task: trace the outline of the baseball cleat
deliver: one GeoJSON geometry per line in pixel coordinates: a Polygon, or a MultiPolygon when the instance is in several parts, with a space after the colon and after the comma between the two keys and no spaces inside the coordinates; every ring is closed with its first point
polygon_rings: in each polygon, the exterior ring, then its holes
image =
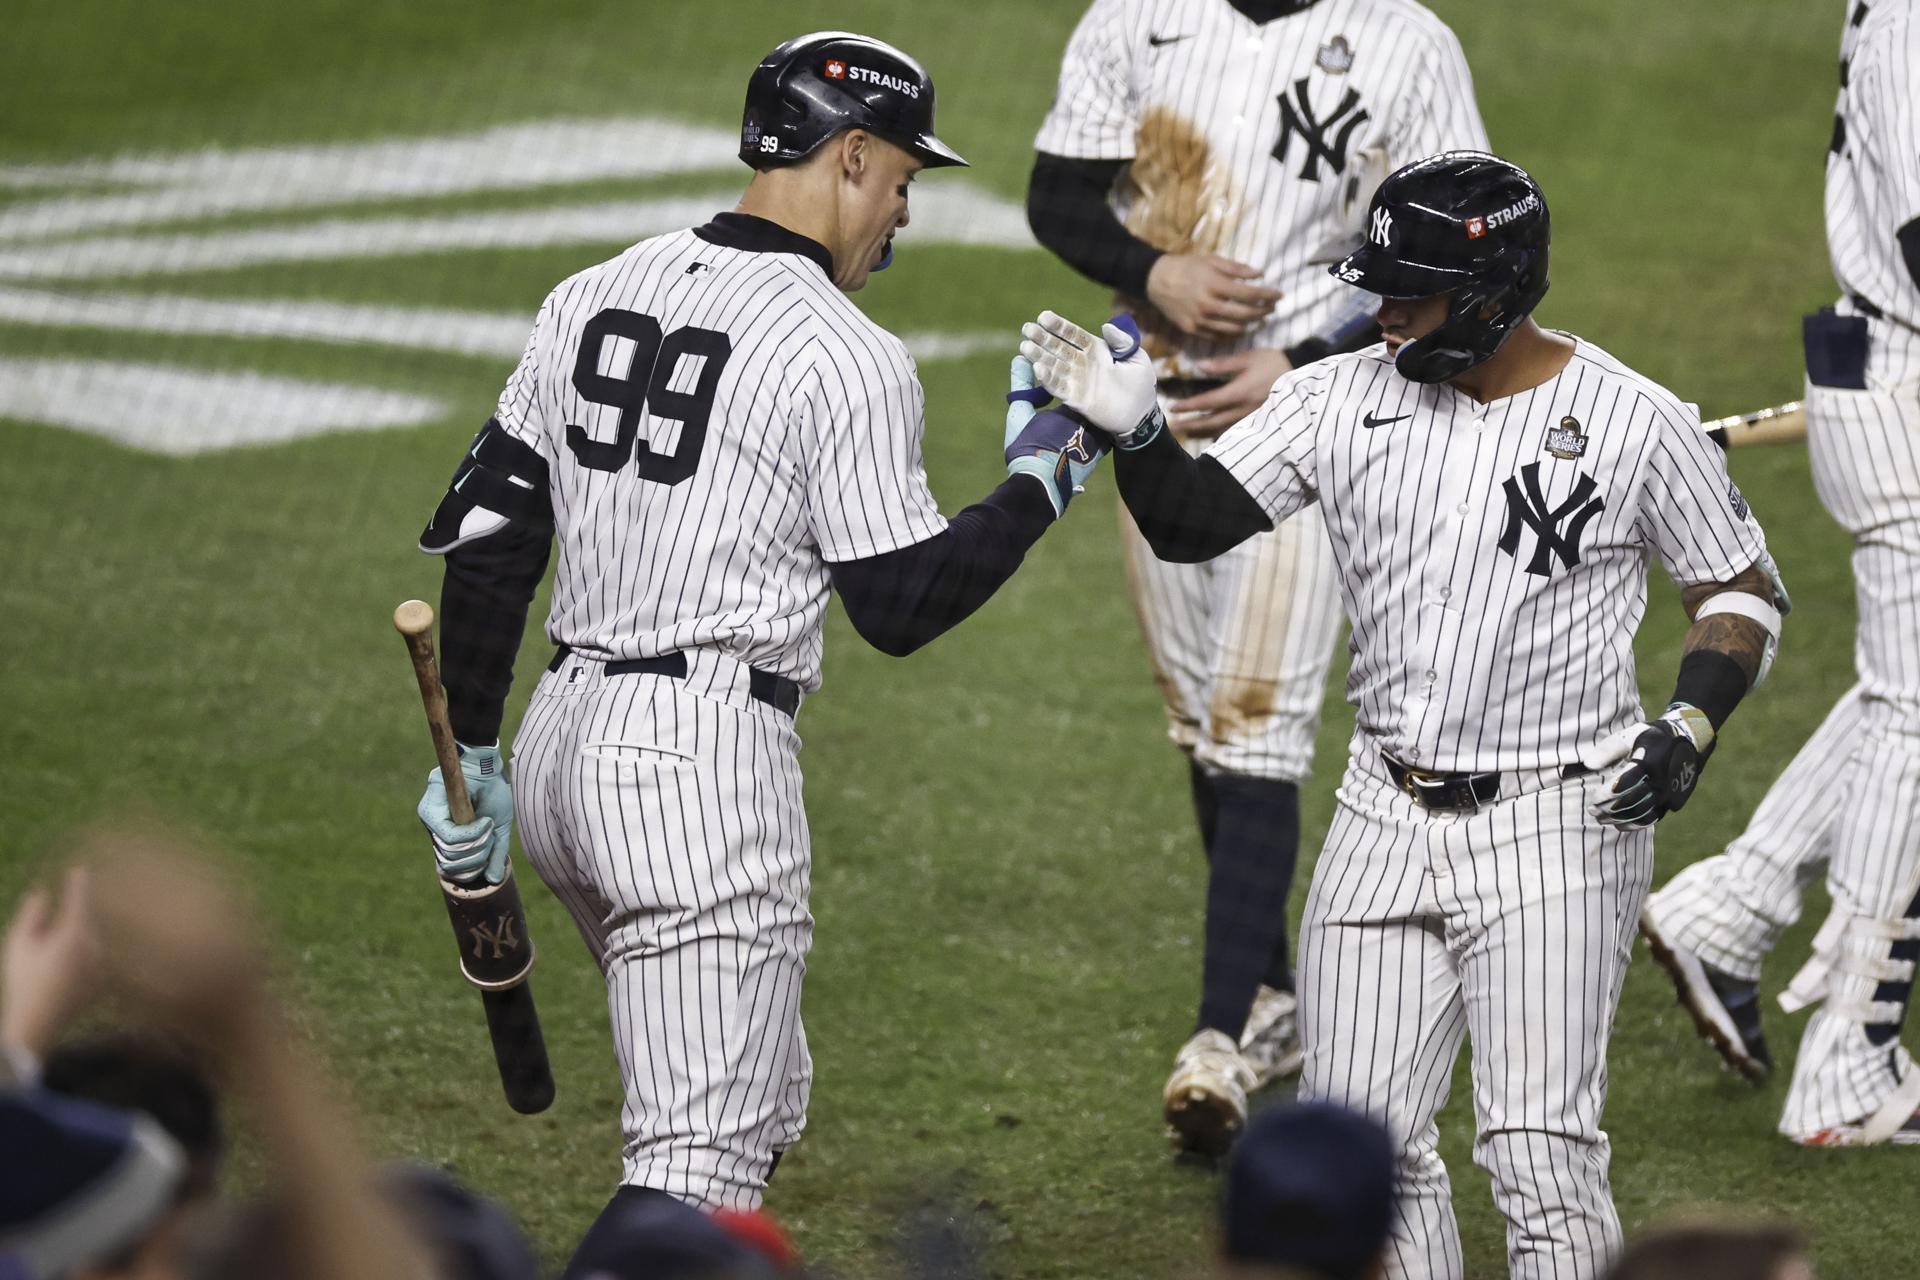
{"type": "Polygon", "coordinates": [[[1301,1069],[1303,1054],[1299,1032],[1297,999],[1293,993],[1272,988],[1262,984],[1259,988],[1239,1045],[1241,1056],[1253,1073],[1252,1089],[1259,1090],[1275,1081],[1297,1073],[1301,1069]]]}
{"type": "Polygon", "coordinates": [[[1773,1062],[1765,1040],[1761,1022],[1757,983],[1743,981],[1705,964],[1696,955],[1666,938],[1649,907],[1642,912],[1639,926],[1654,959],[1673,979],[1680,1005],[1688,1011],[1700,1036],[1716,1049],[1726,1065],[1754,1084],[1763,1083],[1773,1071],[1773,1062]]]}
{"type": "Polygon", "coordinates": [[[1796,1144],[1813,1147],[1844,1147],[1886,1145],[1920,1145],[1920,1073],[1909,1068],[1907,1076],[1873,1114],[1855,1122],[1823,1128],[1806,1135],[1786,1135],[1796,1144]]]}
{"type": "Polygon", "coordinates": [[[1790,1137],[1795,1144],[1811,1147],[1843,1147],[1877,1145],[1920,1145],[1920,1113],[1915,1113],[1889,1135],[1877,1140],[1869,1134],[1863,1123],[1835,1126],[1817,1131],[1810,1135],[1790,1137]]]}
{"type": "Polygon", "coordinates": [[[1179,1149],[1217,1157],[1226,1154],[1247,1122],[1247,1090],[1254,1085],[1255,1074],[1226,1033],[1210,1028],[1196,1033],[1177,1054],[1175,1068],[1163,1092],[1163,1114],[1169,1129],[1169,1138],[1179,1149]]]}

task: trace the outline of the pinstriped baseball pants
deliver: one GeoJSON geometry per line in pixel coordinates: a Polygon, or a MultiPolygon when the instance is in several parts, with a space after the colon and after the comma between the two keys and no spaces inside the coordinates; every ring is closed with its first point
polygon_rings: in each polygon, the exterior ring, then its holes
{"type": "Polygon", "coordinates": [[[1403,1194],[1387,1274],[1407,1280],[1457,1280],[1464,1271],[1448,1175],[1437,1153],[1437,1123],[1463,1037],[1469,1043],[1476,1131],[1474,1162],[1491,1175],[1495,1202],[1505,1218],[1512,1277],[1582,1280],[1603,1274],[1621,1240],[1609,1182],[1610,1145],[1599,1124],[1607,1090],[1606,1053],[1638,915],[1652,873],[1652,832],[1603,828],[1588,815],[1594,781],[1532,780],[1533,789],[1462,815],[1428,813],[1392,785],[1371,741],[1358,734],[1305,908],[1300,947],[1300,1009],[1305,1058],[1300,1094],[1352,1106],[1384,1120],[1399,1146],[1403,1194]]]}
{"type": "Polygon", "coordinates": [[[750,1208],[759,1205],[773,1157],[800,1136],[812,1071],[799,1015],[801,984],[813,923],[807,907],[810,853],[794,727],[788,716],[747,696],[747,667],[698,650],[685,680],[645,674],[606,675],[602,663],[574,656],[541,680],[514,745],[513,782],[522,844],[538,874],[566,906],[606,979],[616,1058],[625,1085],[623,1180],[710,1207],[750,1208]]]}
{"type": "MultiPolygon", "coordinates": [[[[1214,559],[1195,565],[1158,560],[1119,503],[1122,544],[1132,598],[1168,715],[1170,739],[1209,769],[1295,782],[1308,776],[1333,650],[1343,615],[1331,545],[1317,505],[1214,559]]],[[[1196,453],[1209,441],[1195,441],[1186,446],[1196,453]]]]}
{"type": "MultiPolygon", "coordinates": [[[[1859,618],[1855,649],[1860,682],[1847,692],[1770,790],[1747,828],[1723,853],[1688,866],[1649,903],[1663,930],[1712,965],[1747,980],[1759,980],[1761,961],[1800,913],[1802,889],[1826,866],[1835,915],[1882,922],[1910,916],[1920,907],[1920,338],[1902,338],[1882,323],[1873,327],[1866,390],[1807,386],[1808,444],[1816,490],[1831,516],[1851,533],[1859,618]]],[[[1802,1137],[1863,1119],[1903,1093],[1912,1100],[1920,1086],[1911,1058],[1883,1023],[1877,1031],[1845,1012],[1864,1001],[1910,998],[1898,985],[1837,971],[1826,1005],[1816,1010],[1803,1035],[1780,1131],[1802,1137]]],[[[1835,939],[1838,956],[1852,950],[1865,962],[1886,957],[1885,940],[1835,939]]]]}

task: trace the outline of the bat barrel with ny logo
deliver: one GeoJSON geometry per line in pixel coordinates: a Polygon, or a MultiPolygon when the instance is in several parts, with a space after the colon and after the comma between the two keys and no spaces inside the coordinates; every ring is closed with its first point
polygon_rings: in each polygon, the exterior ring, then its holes
{"type": "MultiPolygon", "coordinates": [[[[456,940],[462,976],[480,990],[497,1067],[508,1103],[516,1112],[535,1115],[550,1106],[556,1093],[548,1056],[528,979],[537,959],[511,863],[501,883],[467,888],[440,878],[439,885],[456,940]]],[[[447,712],[445,693],[440,681],[432,640],[433,609],[425,601],[409,600],[395,609],[394,624],[406,641],[448,797],[449,812],[456,823],[473,822],[475,815],[447,712]]]]}

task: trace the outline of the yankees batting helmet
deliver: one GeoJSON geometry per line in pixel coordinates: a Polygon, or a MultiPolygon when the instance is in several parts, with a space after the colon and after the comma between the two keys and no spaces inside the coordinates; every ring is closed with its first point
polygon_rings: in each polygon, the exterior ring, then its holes
{"type": "Polygon", "coordinates": [[[1549,214],[1543,193],[1530,175],[1516,165],[1487,153],[1455,150],[1399,168],[1380,185],[1370,204],[1365,244],[1331,270],[1339,278],[1384,298],[1407,299],[1446,294],[1450,299],[1447,317],[1435,331],[1399,347],[1395,369],[1412,382],[1442,382],[1490,358],[1548,291],[1549,214]]]}
{"type": "Polygon", "coordinates": [[[848,129],[861,128],[881,136],[917,156],[928,167],[964,165],[968,162],[934,135],[934,87],[925,69],[906,53],[879,40],[847,32],[820,32],[788,40],[766,55],[748,81],[739,158],[758,171],[801,160],[829,138],[848,129]]]}

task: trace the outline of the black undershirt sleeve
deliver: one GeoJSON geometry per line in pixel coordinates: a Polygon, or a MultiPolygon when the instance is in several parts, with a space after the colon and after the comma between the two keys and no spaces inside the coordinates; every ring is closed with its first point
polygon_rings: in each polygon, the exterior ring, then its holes
{"type": "Polygon", "coordinates": [[[1920,288],[1920,218],[1916,218],[1898,229],[1897,236],[1906,267],[1916,286],[1920,288]]]}
{"type": "Polygon", "coordinates": [[[1027,476],[1011,476],[986,498],[956,514],[945,530],[929,539],[879,555],[829,564],[832,582],[856,631],[873,647],[892,656],[905,657],[975,612],[1018,569],[1027,551],[1055,519],[1052,503],[1039,481],[1027,476]]]}
{"type": "Polygon", "coordinates": [[[552,529],[539,525],[511,523],[499,532],[447,551],[441,599],[441,675],[447,694],[450,723],[458,742],[484,746],[499,741],[504,704],[513,679],[513,668],[524,633],[528,609],[547,566],[553,539],[552,529]]]}
{"type": "Polygon", "coordinates": [[[1026,205],[1029,224],[1040,243],[1086,277],[1134,298],[1146,298],[1147,276],[1162,252],[1134,236],[1123,227],[1109,202],[1110,191],[1128,161],[1076,159],[1038,151],[1030,177],[1026,205]]]}
{"type": "Polygon", "coordinates": [[[1137,526],[1159,559],[1179,563],[1197,563],[1220,555],[1254,535],[1273,529],[1272,520],[1229,472],[1211,457],[1192,458],[1164,428],[1148,445],[1136,450],[1114,452],[1116,485],[1137,526]]]}

